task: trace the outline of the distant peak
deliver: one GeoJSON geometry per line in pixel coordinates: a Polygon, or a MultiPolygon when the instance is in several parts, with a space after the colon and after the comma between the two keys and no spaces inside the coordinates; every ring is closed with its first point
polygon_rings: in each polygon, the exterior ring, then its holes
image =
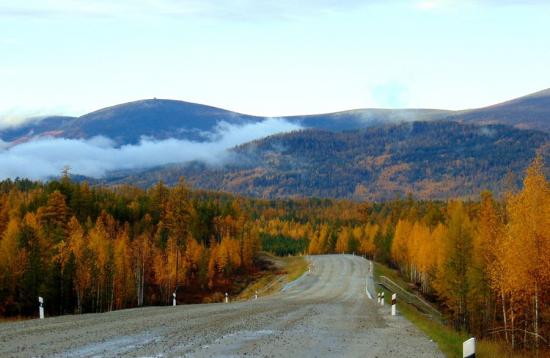
{"type": "Polygon", "coordinates": [[[537,92],[535,92],[524,97],[545,97],[550,96],[550,88],[548,88],[537,92]]]}

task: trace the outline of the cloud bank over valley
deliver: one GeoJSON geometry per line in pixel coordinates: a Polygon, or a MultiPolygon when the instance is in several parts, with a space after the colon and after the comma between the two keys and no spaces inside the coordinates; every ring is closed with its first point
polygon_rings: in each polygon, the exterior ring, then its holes
{"type": "Polygon", "coordinates": [[[117,147],[111,139],[100,136],[85,140],[47,137],[40,137],[24,143],[13,145],[5,141],[0,141],[0,179],[21,177],[40,180],[59,175],[62,169],[68,165],[71,169],[71,173],[96,178],[101,178],[110,171],[140,169],[167,164],[194,161],[201,161],[209,165],[222,165],[232,159],[228,149],[244,143],[278,133],[302,129],[299,125],[282,119],[271,118],[260,122],[241,125],[236,125],[220,122],[209,136],[209,140],[205,142],[173,139],[159,140],[144,137],[138,144],[117,147]]]}

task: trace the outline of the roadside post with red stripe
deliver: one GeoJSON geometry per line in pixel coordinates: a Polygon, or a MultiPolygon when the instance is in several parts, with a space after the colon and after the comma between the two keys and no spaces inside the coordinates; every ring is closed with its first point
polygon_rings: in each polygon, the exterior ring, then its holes
{"type": "Polygon", "coordinates": [[[391,314],[392,316],[396,316],[396,306],[397,296],[394,292],[394,294],[392,294],[391,305],[391,314]]]}

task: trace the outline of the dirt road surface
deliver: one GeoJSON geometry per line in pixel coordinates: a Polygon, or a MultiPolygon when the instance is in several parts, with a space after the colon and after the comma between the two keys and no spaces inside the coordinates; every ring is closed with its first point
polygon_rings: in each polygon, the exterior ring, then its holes
{"type": "Polygon", "coordinates": [[[373,291],[374,286],[369,275],[369,263],[364,258],[348,255],[310,256],[311,271],[285,287],[280,293],[267,297],[226,304],[183,305],[175,307],[152,307],[122,310],[108,313],[67,316],[11,323],[0,324],[0,357],[54,356],[59,357],[106,357],[121,356],[144,357],[382,357],[443,357],[435,345],[402,316],[391,317],[389,303],[382,307],[366,295],[366,284],[373,291]]]}

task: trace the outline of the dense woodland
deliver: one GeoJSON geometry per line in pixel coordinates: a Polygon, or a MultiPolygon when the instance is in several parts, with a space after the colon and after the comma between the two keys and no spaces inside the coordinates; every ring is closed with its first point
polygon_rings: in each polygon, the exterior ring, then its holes
{"type": "Polygon", "coordinates": [[[449,198],[477,198],[482,190],[488,189],[498,194],[506,190],[509,174],[519,184],[526,168],[538,149],[548,160],[550,156],[550,134],[538,131],[522,130],[500,125],[479,126],[454,122],[436,122],[402,123],[341,132],[306,130],[280,134],[261,139],[238,147],[233,151],[234,161],[229,160],[222,166],[210,166],[202,163],[186,164],[151,169],[132,175],[113,176],[109,179],[115,183],[132,183],[145,186],[153,185],[160,177],[170,183],[175,183],[182,174],[194,187],[212,190],[222,190],[260,198],[305,197],[325,197],[357,200],[385,201],[414,192],[415,198],[428,200],[445,200],[449,198]]]}
{"type": "Polygon", "coordinates": [[[0,182],[0,315],[34,315],[36,310],[36,296],[45,296],[49,314],[102,311],[143,305],[168,304],[175,290],[180,301],[187,301],[189,292],[221,293],[236,276],[248,276],[256,270],[256,253],[262,248],[280,255],[305,253],[314,254],[354,252],[394,267],[431,301],[440,306],[451,325],[481,337],[502,339],[515,348],[548,347],[550,337],[550,185],[546,177],[542,157],[538,156],[527,169],[522,185],[516,188],[512,182],[503,196],[495,197],[488,191],[475,200],[424,201],[408,197],[377,203],[313,198],[268,200],[244,198],[227,194],[190,190],[182,180],[172,189],[160,183],[147,190],[129,186],[103,187],[71,182],[67,176],[44,184],[22,180],[0,182]]]}
{"type": "Polygon", "coordinates": [[[479,201],[418,202],[390,203],[370,208],[365,224],[352,226],[344,225],[335,232],[323,224],[313,233],[308,252],[313,254],[331,252],[358,252],[395,267],[426,296],[440,305],[454,328],[470,332],[478,337],[500,338],[515,348],[549,347],[550,337],[550,185],[545,175],[542,158],[538,156],[528,169],[521,190],[507,192],[501,200],[496,200],[490,192],[483,192],[479,201]]]}
{"type": "Polygon", "coordinates": [[[254,270],[256,252],[261,248],[257,228],[240,206],[239,201],[227,196],[215,196],[201,197],[200,193],[191,193],[183,181],[171,189],[160,183],[146,192],[129,186],[110,189],[73,183],[66,176],[62,180],[42,184],[25,181],[7,182],[0,183],[0,230],[2,237],[0,244],[0,315],[30,315],[35,313],[38,295],[45,297],[47,314],[95,312],[152,304],[169,304],[173,292],[178,293],[178,299],[191,291],[209,293],[229,287],[234,278],[254,270]]]}

